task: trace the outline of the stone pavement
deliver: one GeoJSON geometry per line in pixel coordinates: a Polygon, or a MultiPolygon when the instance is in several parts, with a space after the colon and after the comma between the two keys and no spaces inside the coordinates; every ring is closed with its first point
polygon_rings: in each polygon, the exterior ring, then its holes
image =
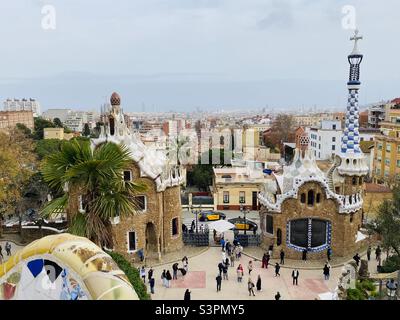
{"type": "MultiPolygon", "coordinates": [[[[193,294],[191,296],[193,300],[203,299],[206,300],[272,300],[278,290],[280,292],[282,300],[313,300],[318,298],[318,294],[332,291],[336,288],[341,271],[342,266],[332,267],[330,280],[324,280],[321,266],[317,269],[299,269],[300,273],[298,286],[293,286],[291,276],[292,268],[281,268],[280,273],[281,277],[275,277],[274,267],[270,265],[268,269],[262,269],[260,260],[253,262],[254,267],[250,277],[255,283],[259,274],[261,275],[262,283],[262,292],[255,291],[256,297],[250,297],[247,288],[247,282],[249,278],[247,264],[253,258],[243,255],[239,262],[235,260],[235,267],[229,268],[228,273],[229,280],[223,280],[221,292],[216,292],[216,283],[215,278],[219,272],[217,266],[221,259],[221,249],[217,247],[210,247],[209,249],[196,256],[189,258],[189,273],[184,277],[179,273],[178,280],[171,281],[171,288],[162,287],[161,274],[164,269],[169,269],[172,275],[172,264],[161,265],[153,268],[156,285],[155,292],[151,298],[155,300],[182,300],[186,289],[189,288],[193,294]],[[236,273],[236,269],[239,263],[244,267],[244,276],[241,284],[237,282],[236,273]]],[[[376,267],[377,263],[374,258],[374,251],[368,266],[371,273],[376,272],[376,267]]],[[[366,255],[362,255],[362,259],[366,259],[366,255]]]]}
{"type": "MultiPolygon", "coordinates": [[[[0,264],[6,262],[8,259],[9,258],[6,253],[5,247],[7,240],[2,240],[1,239],[0,244],[2,248],[2,252],[3,258],[1,262],[0,260],[0,264]]],[[[23,248],[23,246],[18,245],[11,241],[8,242],[11,244],[11,255],[15,254],[17,251],[23,248]]]]}

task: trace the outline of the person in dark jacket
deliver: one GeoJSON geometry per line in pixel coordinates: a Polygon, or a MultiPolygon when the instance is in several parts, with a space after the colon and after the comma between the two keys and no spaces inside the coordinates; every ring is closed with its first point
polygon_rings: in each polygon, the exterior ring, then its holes
{"type": "Polygon", "coordinates": [[[302,252],[302,259],[305,263],[307,260],[307,249],[304,249],[302,252]]]}
{"type": "Polygon", "coordinates": [[[332,250],[331,247],[328,247],[327,252],[327,258],[329,262],[331,259],[332,250]]]}
{"type": "Polygon", "coordinates": [[[257,291],[261,291],[261,282],[262,284],[261,280],[261,276],[259,274],[257,279],[256,286],[257,291]]]}
{"type": "Polygon", "coordinates": [[[154,271],[153,270],[150,266],[150,269],[148,271],[148,280],[150,280],[153,276],[154,271]]]}
{"type": "Polygon", "coordinates": [[[154,294],[155,280],[153,277],[149,279],[149,283],[151,294],[154,294]]]}
{"type": "Polygon", "coordinates": [[[279,263],[276,263],[275,266],[275,277],[280,276],[280,267],[279,263]]]}
{"type": "Polygon", "coordinates": [[[264,253],[262,259],[262,268],[266,267],[267,269],[267,255],[268,254],[264,253]]]}
{"type": "Polygon", "coordinates": [[[353,258],[356,263],[356,264],[358,268],[361,259],[358,253],[356,253],[356,254],[353,258]]]}
{"type": "Polygon", "coordinates": [[[224,265],[223,268],[223,278],[224,280],[228,280],[228,269],[227,265],[224,265]]]}
{"type": "Polygon", "coordinates": [[[217,292],[221,291],[221,287],[222,279],[221,275],[217,275],[216,279],[217,287],[217,292]]]}
{"type": "Polygon", "coordinates": [[[281,296],[279,292],[277,292],[277,294],[275,296],[275,300],[280,300],[281,296]]]}
{"type": "Polygon", "coordinates": [[[329,280],[330,274],[330,269],[326,263],[323,269],[324,278],[325,280],[329,280]]]}
{"type": "Polygon", "coordinates": [[[368,246],[367,253],[367,257],[368,261],[370,261],[371,255],[371,250],[372,252],[371,246],[368,246]]]}
{"type": "Polygon", "coordinates": [[[166,278],[167,282],[166,280],[167,288],[171,287],[170,286],[170,282],[172,279],[172,277],[169,270],[167,270],[166,274],[166,278]]]}
{"type": "Polygon", "coordinates": [[[218,264],[219,274],[221,277],[224,268],[224,264],[221,262],[218,264]]]}
{"type": "Polygon", "coordinates": [[[284,264],[285,253],[283,249],[281,249],[280,254],[280,264],[284,265],[282,264],[284,264]]]}
{"type": "Polygon", "coordinates": [[[177,278],[178,273],[179,265],[178,263],[174,263],[172,266],[173,272],[173,279],[176,280],[177,278]]]}
{"type": "Polygon", "coordinates": [[[299,271],[296,269],[292,271],[293,286],[294,285],[298,285],[298,283],[299,271]]]}
{"type": "Polygon", "coordinates": [[[189,289],[186,289],[184,296],[184,301],[190,301],[191,299],[191,291],[190,293],[189,289]]]}

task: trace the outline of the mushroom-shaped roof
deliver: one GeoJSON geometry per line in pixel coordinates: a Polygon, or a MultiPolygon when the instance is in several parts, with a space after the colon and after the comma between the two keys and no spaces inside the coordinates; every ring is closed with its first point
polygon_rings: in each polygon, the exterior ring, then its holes
{"type": "Polygon", "coordinates": [[[119,105],[121,104],[121,99],[119,94],[115,92],[113,92],[110,99],[110,102],[112,106],[119,105]]]}

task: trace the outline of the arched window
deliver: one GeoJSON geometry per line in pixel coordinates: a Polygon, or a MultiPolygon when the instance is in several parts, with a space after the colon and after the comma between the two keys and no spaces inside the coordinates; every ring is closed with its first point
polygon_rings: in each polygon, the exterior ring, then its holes
{"type": "Polygon", "coordinates": [[[321,194],[319,193],[317,193],[316,198],[316,203],[320,203],[321,201],[321,194]]]}
{"type": "Polygon", "coordinates": [[[267,215],[266,218],[266,232],[270,234],[273,234],[273,217],[271,215],[267,215]]]}
{"type": "Polygon", "coordinates": [[[280,246],[282,243],[282,232],[280,228],[278,228],[277,231],[277,246],[280,246]]]}
{"type": "Polygon", "coordinates": [[[352,184],[355,185],[357,184],[356,177],[353,177],[352,180],[352,184]]]}
{"type": "Polygon", "coordinates": [[[307,194],[303,193],[301,195],[301,203],[305,203],[306,201],[306,195],[307,194]]]}
{"type": "Polygon", "coordinates": [[[309,190],[308,193],[307,200],[307,204],[310,206],[314,205],[314,192],[313,190],[309,190]]]}
{"type": "Polygon", "coordinates": [[[363,181],[363,177],[360,177],[359,180],[359,185],[362,185],[363,181]]]}

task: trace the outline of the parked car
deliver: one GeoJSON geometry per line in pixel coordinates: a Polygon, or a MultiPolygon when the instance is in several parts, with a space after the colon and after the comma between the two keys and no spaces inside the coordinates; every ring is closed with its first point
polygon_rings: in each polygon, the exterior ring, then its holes
{"type": "Polygon", "coordinates": [[[200,212],[198,216],[199,221],[205,222],[206,221],[210,221],[223,220],[227,217],[226,216],[225,214],[221,212],[209,211],[202,211],[204,212],[200,212]]]}
{"type": "Polygon", "coordinates": [[[234,218],[227,220],[231,223],[235,225],[235,229],[233,230],[240,230],[257,231],[258,227],[258,225],[254,222],[248,219],[247,218],[245,222],[245,219],[241,217],[236,217],[238,218],[234,218]]]}

